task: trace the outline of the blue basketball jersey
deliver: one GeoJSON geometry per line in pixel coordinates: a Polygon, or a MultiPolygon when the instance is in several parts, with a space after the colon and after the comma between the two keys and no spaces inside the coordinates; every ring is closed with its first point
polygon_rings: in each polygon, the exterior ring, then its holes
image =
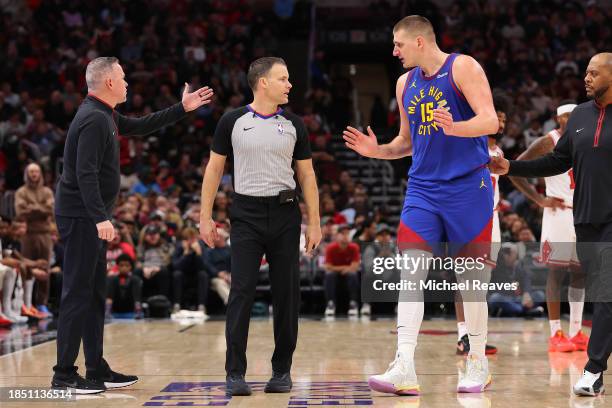
{"type": "Polygon", "coordinates": [[[433,109],[442,108],[449,110],[455,122],[468,120],[475,116],[469,104],[454,82],[452,74],[452,66],[455,59],[459,54],[454,53],[449,55],[446,61],[438,71],[430,77],[425,76],[420,67],[413,68],[408,75],[402,98],[403,106],[407,115],[410,128],[413,153],[413,160],[408,177],[426,181],[450,181],[464,176],[489,162],[489,156],[486,135],[471,138],[451,136],[447,136],[440,127],[433,122],[433,109]]]}

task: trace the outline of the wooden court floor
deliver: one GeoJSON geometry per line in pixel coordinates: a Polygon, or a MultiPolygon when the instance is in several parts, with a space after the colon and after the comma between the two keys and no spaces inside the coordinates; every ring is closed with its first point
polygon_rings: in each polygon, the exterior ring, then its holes
{"type": "MultiPolygon", "coordinates": [[[[0,402],[0,407],[71,407],[214,406],[249,407],[367,406],[407,408],[426,407],[470,407],[612,407],[612,399],[576,397],[571,396],[571,385],[580,374],[586,360],[586,353],[547,353],[546,341],[549,331],[547,320],[491,319],[489,341],[500,348],[499,354],[490,358],[493,381],[492,387],[483,395],[459,395],[455,392],[458,366],[462,364],[463,358],[455,355],[456,326],[453,320],[430,320],[424,322],[417,349],[416,364],[422,391],[421,397],[398,397],[370,392],[367,386],[367,376],[383,372],[392,359],[395,348],[394,319],[387,319],[370,321],[338,319],[331,321],[305,319],[301,320],[299,341],[292,370],[294,389],[290,394],[263,394],[263,386],[271,374],[269,360],[273,350],[272,321],[265,319],[252,321],[250,330],[247,380],[253,384],[254,396],[226,399],[223,392],[225,346],[223,321],[209,321],[199,324],[181,324],[169,321],[119,322],[107,325],[105,331],[105,356],[115,370],[138,375],[141,380],[133,387],[81,398],[75,403],[60,402],[14,403],[0,402]]],[[[48,387],[55,358],[55,340],[0,357],[0,387],[35,386],[48,387]]],[[[78,363],[82,374],[83,361],[80,356],[78,363]]]]}

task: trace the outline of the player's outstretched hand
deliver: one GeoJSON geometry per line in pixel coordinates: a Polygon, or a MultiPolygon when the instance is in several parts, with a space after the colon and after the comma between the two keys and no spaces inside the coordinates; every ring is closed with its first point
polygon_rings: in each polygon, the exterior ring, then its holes
{"type": "Polygon", "coordinates": [[[491,157],[491,161],[489,162],[488,167],[491,173],[502,175],[504,175],[508,173],[509,169],[509,162],[508,160],[501,157],[493,156],[495,157],[491,157]]]}
{"type": "Polygon", "coordinates": [[[357,129],[347,125],[346,129],[343,133],[343,138],[345,141],[346,146],[363,156],[368,157],[375,158],[379,147],[376,136],[369,125],[367,128],[368,136],[357,129]]]}
{"type": "Polygon", "coordinates": [[[185,87],[183,91],[182,98],[182,102],[185,112],[189,112],[198,108],[211,102],[214,94],[213,90],[207,86],[203,87],[199,89],[194,92],[189,92],[190,86],[185,82],[185,87]]]}

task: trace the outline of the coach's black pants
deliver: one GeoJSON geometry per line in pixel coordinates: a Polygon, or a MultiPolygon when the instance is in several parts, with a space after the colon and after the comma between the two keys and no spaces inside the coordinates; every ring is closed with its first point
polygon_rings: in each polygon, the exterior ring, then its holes
{"type": "Polygon", "coordinates": [[[65,248],[62,291],[57,334],[57,365],[53,368],[57,376],[66,377],[77,371],[75,364],[82,338],[87,372],[94,375],[109,368],[103,358],[103,338],[106,286],[106,242],[98,238],[98,233],[94,221],[88,218],[72,218],[57,215],[56,220],[61,239],[65,248]]]}
{"type": "Polygon", "coordinates": [[[577,224],[575,228],[577,237],[577,245],[578,255],[583,269],[587,270],[587,301],[593,301],[594,310],[591,335],[589,340],[588,349],[589,360],[585,368],[588,372],[597,373],[607,370],[607,361],[612,351],[612,223],[606,224],[577,224]]]}
{"type": "Polygon", "coordinates": [[[231,257],[232,273],[231,286],[227,308],[226,333],[227,352],[226,357],[226,373],[231,374],[245,374],[247,366],[246,353],[250,316],[262,257],[265,253],[268,264],[273,304],[275,349],[272,358],[272,369],[277,372],[287,372],[291,369],[292,356],[296,346],[298,330],[298,315],[300,303],[299,260],[299,248],[301,216],[297,201],[280,205],[277,198],[256,200],[236,194],[230,209],[231,229],[231,257]]]}

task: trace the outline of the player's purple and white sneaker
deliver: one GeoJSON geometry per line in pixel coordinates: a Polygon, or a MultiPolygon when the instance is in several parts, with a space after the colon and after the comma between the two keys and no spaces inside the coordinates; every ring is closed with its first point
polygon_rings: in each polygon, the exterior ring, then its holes
{"type": "Polygon", "coordinates": [[[395,359],[384,374],[371,376],[368,381],[369,387],[374,391],[399,395],[420,395],[420,388],[418,383],[414,366],[414,361],[403,356],[402,353],[398,352],[395,359]]]}
{"type": "Polygon", "coordinates": [[[464,373],[460,373],[460,375],[457,387],[457,392],[464,393],[482,393],[491,384],[492,380],[488,367],[488,361],[486,357],[480,358],[474,355],[469,355],[466,362],[466,368],[464,373]]]}

